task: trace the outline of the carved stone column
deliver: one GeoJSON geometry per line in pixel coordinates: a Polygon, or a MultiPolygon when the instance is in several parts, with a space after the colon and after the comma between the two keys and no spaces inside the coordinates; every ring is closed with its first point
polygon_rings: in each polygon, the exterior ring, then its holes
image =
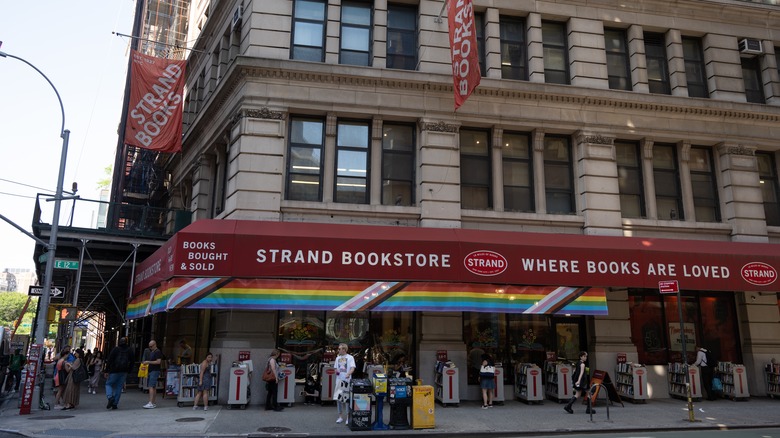
{"type": "Polygon", "coordinates": [[[459,152],[459,124],[452,124],[439,121],[419,120],[420,136],[420,150],[419,154],[420,188],[421,226],[428,227],[459,228],[461,218],[459,152]]]}
{"type": "Polygon", "coordinates": [[[617,168],[614,145],[614,136],[580,131],[575,137],[577,142],[578,158],[576,175],[579,175],[579,200],[585,221],[584,228],[585,234],[622,236],[622,223],[617,168]]]}

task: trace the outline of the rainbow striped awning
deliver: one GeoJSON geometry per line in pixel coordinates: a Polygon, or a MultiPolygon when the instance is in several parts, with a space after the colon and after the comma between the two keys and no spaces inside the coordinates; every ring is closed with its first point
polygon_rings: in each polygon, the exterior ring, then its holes
{"type": "Polygon", "coordinates": [[[303,310],[350,311],[459,311],[517,313],[533,314],[607,315],[606,292],[604,288],[587,287],[529,286],[435,282],[349,281],[296,280],[282,279],[241,279],[221,277],[210,278],[174,278],[133,298],[127,307],[127,319],[140,318],[154,313],[179,309],[303,310]]]}

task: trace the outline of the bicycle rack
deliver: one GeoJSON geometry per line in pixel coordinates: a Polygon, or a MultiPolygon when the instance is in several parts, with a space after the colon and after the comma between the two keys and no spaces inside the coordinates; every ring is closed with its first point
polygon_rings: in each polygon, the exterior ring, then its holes
{"type": "Polygon", "coordinates": [[[596,388],[599,388],[599,393],[605,394],[606,401],[607,403],[605,404],[606,410],[607,421],[610,421],[609,410],[609,405],[611,402],[608,395],[607,389],[604,385],[600,383],[596,383],[591,386],[588,392],[587,401],[588,399],[588,409],[590,412],[590,419],[589,421],[593,422],[593,412],[592,395],[596,392],[596,388]]]}

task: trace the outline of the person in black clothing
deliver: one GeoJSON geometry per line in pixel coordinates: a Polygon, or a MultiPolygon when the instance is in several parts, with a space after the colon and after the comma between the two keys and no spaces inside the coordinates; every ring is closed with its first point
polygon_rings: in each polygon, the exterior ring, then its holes
{"type": "Polygon", "coordinates": [[[707,354],[708,350],[702,346],[698,346],[697,349],[697,359],[691,366],[699,366],[701,373],[701,382],[707,396],[707,400],[712,401],[716,400],[712,389],[713,371],[714,364],[708,363],[708,359],[707,354]]]}
{"type": "Polygon", "coordinates": [[[128,345],[128,341],[126,337],[119,338],[119,346],[114,347],[107,357],[106,362],[105,374],[106,380],[105,386],[108,403],[106,409],[117,409],[122,392],[123,387],[127,377],[127,373],[130,372],[135,361],[134,350],[128,345]]]}
{"type": "MultiPolygon", "coordinates": [[[[585,362],[587,361],[588,353],[584,351],[581,351],[579,357],[579,361],[575,366],[574,372],[572,374],[572,380],[574,388],[574,394],[564,408],[565,411],[571,414],[574,413],[572,406],[577,399],[579,395],[587,396],[587,390],[588,392],[587,384],[589,377],[587,374],[585,362]]],[[[589,404],[586,412],[587,414],[596,413],[591,408],[589,404]]]]}
{"type": "Polygon", "coordinates": [[[277,349],[273,349],[270,355],[267,363],[267,367],[270,367],[276,378],[275,381],[266,382],[267,393],[266,398],[265,410],[282,411],[283,409],[278,403],[278,392],[279,374],[278,359],[280,356],[280,351],[277,349]]]}

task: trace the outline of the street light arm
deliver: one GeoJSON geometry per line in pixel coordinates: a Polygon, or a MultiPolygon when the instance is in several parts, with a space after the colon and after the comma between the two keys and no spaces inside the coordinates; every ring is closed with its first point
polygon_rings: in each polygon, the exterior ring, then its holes
{"type": "Polygon", "coordinates": [[[58,100],[60,106],[62,118],[61,137],[64,136],[65,126],[65,115],[63,103],[58,91],[49,78],[40,70],[35,66],[29,62],[24,59],[8,53],[0,51],[0,57],[9,57],[23,62],[35,70],[47,81],[54,91],[58,100]]]}

